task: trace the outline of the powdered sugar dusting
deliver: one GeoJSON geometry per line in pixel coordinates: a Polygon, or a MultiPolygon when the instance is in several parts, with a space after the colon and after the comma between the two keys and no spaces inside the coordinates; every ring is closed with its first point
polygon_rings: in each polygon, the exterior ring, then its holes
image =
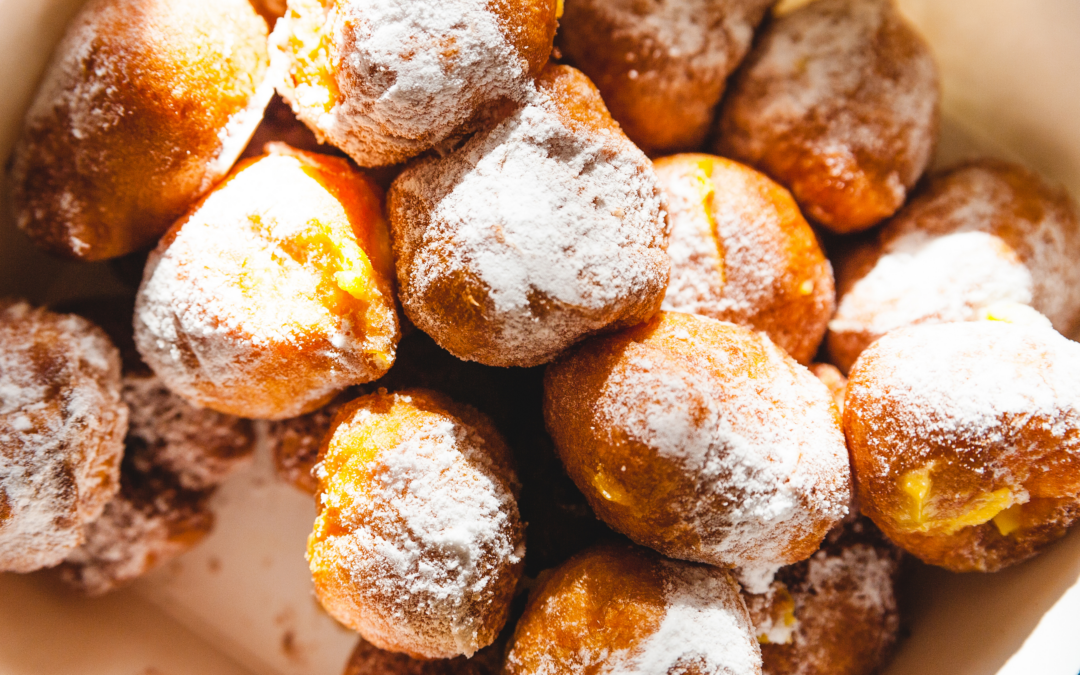
{"type": "Polygon", "coordinates": [[[829,322],[829,330],[835,333],[864,332],[875,338],[904,326],[927,322],[970,321],[979,318],[987,307],[1002,302],[1029,304],[1033,298],[1033,281],[1030,271],[1003,240],[991,234],[975,231],[957,232],[937,237],[915,230],[893,240],[869,273],[855,283],[840,299],[835,317],[829,322]]]}
{"type": "MultiPolygon", "coordinates": [[[[505,583],[502,576],[524,559],[515,498],[505,480],[499,477],[481,437],[471,428],[446,416],[405,431],[397,445],[378,449],[378,468],[364,485],[338,486],[322,464],[315,468],[323,484],[321,508],[338,511],[343,531],[326,538],[312,549],[312,562],[330,557],[340,561],[367,601],[359,629],[370,642],[392,645],[424,645],[441,655],[470,654],[486,644],[487,619],[494,610],[495,587],[505,583]]],[[[368,425],[373,413],[363,409],[345,424],[368,425]]]]}
{"type": "Polygon", "coordinates": [[[830,345],[852,343],[842,360],[851,359],[874,339],[900,326],[931,322],[970,321],[986,317],[992,306],[1007,303],[1029,304],[1047,316],[1058,330],[1067,333],[1080,322],[1080,267],[1074,263],[1080,251],[1080,219],[1074,202],[1063,190],[1052,188],[1021,167],[990,160],[966,163],[933,178],[924,192],[911,201],[877,236],[837,263],[845,289],[830,327],[830,345]]]}
{"type": "MultiPolygon", "coordinates": [[[[1061,447],[1080,453],[1075,429],[1080,428],[1080,346],[1044,327],[988,321],[918,326],[895,331],[877,341],[865,355],[871,377],[854,376],[849,384],[848,407],[867,420],[887,413],[894,421],[867,436],[867,442],[884,449],[905,448],[904,462],[916,466],[932,458],[928,455],[935,446],[964,448],[963,453],[981,457],[992,449],[995,459],[987,465],[988,470],[1004,472],[1008,455],[1026,456],[1030,444],[1017,435],[1028,424],[1060,441],[1061,447]]],[[[895,451],[873,453],[879,458],[872,471],[881,476],[889,475],[895,451]]],[[[1021,477],[1002,474],[994,477],[1025,500],[1021,477]]]]}
{"type": "Polygon", "coordinates": [[[698,146],[708,130],[728,78],[749,50],[755,29],[773,0],[672,0],[644,3],[633,0],[579,0],[566,3],[566,14],[562,22],[560,46],[569,58],[596,82],[617,119],[635,142],[654,150],[698,146]],[[649,118],[659,110],[664,110],[663,121],[649,118]]]}
{"type": "Polygon", "coordinates": [[[828,526],[846,513],[849,492],[846,448],[826,386],[765,339],[760,342],[764,362],[754,373],[730,371],[718,378],[706,359],[733,359],[715,345],[675,329],[674,336],[686,343],[684,355],[701,354],[700,359],[661,357],[655,351],[629,346],[624,365],[609,374],[595,409],[604,427],[624,430],[629,437],[684,466],[696,489],[672,507],[701,539],[693,558],[705,562],[758,568],[790,563],[790,544],[828,526]]]}
{"type": "Polygon", "coordinates": [[[323,87],[297,78],[287,78],[280,92],[309,126],[364,167],[398,162],[438,143],[471,119],[479,107],[502,98],[520,99],[528,86],[528,63],[508,42],[488,0],[354,0],[338,3],[294,2],[272,35],[273,59],[288,68],[295,67],[290,41],[312,29],[326,38],[327,61],[338,92],[333,95],[323,87]]]}
{"type": "MultiPolygon", "coordinates": [[[[431,334],[457,328],[457,317],[437,314],[426,307],[439,304],[429,299],[446,280],[470,274],[484,296],[475,300],[491,318],[493,351],[519,359],[524,366],[543,362],[582,337],[638,310],[666,281],[668,265],[662,250],[668,235],[663,203],[646,158],[615,131],[583,133],[568,127],[544,91],[491,130],[472,139],[449,160],[429,160],[413,166],[396,182],[393,190],[410,209],[404,218],[394,218],[395,242],[403,304],[416,324],[431,334]],[[426,201],[423,207],[407,204],[413,199],[426,201]],[[430,217],[419,212],[419,208],[430,209],[430,217]]],[[[457,355],[482,360],[476,354],[457,355]]]]}
{"type": "Polygon", "coordinates": [[[720,142],[724,152],[761,167],[791,189],[810,217],[843,230],[862,229],[895,212],[930,162],[937,135],[939,84],[935,61],[925,43],[904,21],[890,0],[819,0],[774,20],[764,32],[731,90],[722,116],[720,142]]]}
{"type": "Polygon", "coordinates": [[[900,569],[900,557],[897,551],[883,542],[872,543],[857,538],[837,545],[829,543],[808,560],[785,569],[778,580],[763,594],[744,596],[759,639],[766,673],[779,672],[795,675],[816,675],[834,670],[839,659],[848,666],[848,672],[874,672],[886,661],[900,633],[895,584],[900,569]]]}
{"type": "Polygon", "coordinates": [[[665,612],[658,629],[638,645],[624,653],[615,653],[599,672],[606,673],[662,674],[692,672],[704,675],[754,675],[760,673],[761,655],[752,634],[752,627],[736,586],[729,576],[708,568],[668,562],[664,562],[665,580],[665,612]]]}
{"type": "Polygon", "coordinates": [[[281,418],[301,414],[310,404],[356,382],[369,381],[385,370],[393,356],[397,335],[396,316],[379,289],[362,310],[336,312],[323,300],[328,270],[345,264],[332,256],[320,256],[318,246],[329,237],[323,228],[344,239],[354,236],[342,204],[307,171],[302,160],[286,154],[272,154],[241,170],[215,191],[175,229],[150,256],[136,303],[135,340],[143,358],[173,391],[196,403],[222,405],[206,392],[239,392],[254,388],[256,378],[278,372],[282,350],[310,350],[317,361],[326,363],[319,378],[299,379],[299,369],[293,373],[293,383],[310,385],[290,402],[253,403],[245,416],[281,418]]]}
{"type": "Polygon", "coordinates": [[[657,164],[657,174],[668,198],[671,228],[668,252],[671,259],[671,277],[663,305],[664,310],[691,313],[750,326],[769,333],[772,340],[802,362],[809,359],[818,346],[834,303],[834,286],[830,266],[811,231],[786,193],[751,169],[704,155],[681,155],[657,164]],[[790,309],[783,331],[772,319],[785,308],[790,309]],[[696,157],[705,160],[692,170],[690,162],[696,157]],[[795,214],[781,210],[788,204],[795,214]],[[708,176],[705,166],[712,167],[708,176]]]}
{"type": "Polygon", "coordinates": [[[120,399],[120,362],[118,353],[101,331],[80,317],[35,310],[25,303],[0,302],[0,515],[0,570],[27,572],[56,564],[83,540],[83,525],[97,517],[119,487],[118,476],[123,437],[129,413],[120,399]]]}

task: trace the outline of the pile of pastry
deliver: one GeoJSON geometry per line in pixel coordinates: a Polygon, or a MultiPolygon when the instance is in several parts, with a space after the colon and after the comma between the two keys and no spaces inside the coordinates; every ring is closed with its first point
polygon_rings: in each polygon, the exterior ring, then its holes
{"type": "Polygon", "coordinates": [[[939,81],[932,54],[888,0],[821,0],[782,11],[759,0],[288,0],[287,8],[236,0],[89,0],[61,41],[26,118],[10,164],[11,204],[18,228],[46,251],[82,262],[110,260],[119,277],[136,268],[130,297],[83,299],[44,309],[14,298],[0,302],[0,571],[58,568],[61,579],[91,595],[111,590],[195,545],[213,526],[212,490],[251,457],[254,423],[265,427],[281,478],[314,495],[318,512],[306,551],[317,597],[329,614],[362,636],[346,673],[867,675],[882,667],[900,632],[897,597],[905,553],[958,572],[992,572],[1035,556],[1080,517],[1080,346],[1062,336],[1080,328],[1080,211],[1066,192],[1019,166],[984,158],[926,176],[939,130],[939,81]]]}

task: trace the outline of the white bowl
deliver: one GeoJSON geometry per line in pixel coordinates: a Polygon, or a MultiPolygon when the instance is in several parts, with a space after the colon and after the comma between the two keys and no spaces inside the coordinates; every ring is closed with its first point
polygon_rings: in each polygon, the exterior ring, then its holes
{"type": "MultiPolygon", "coordinates": [[[[252,470],[229,482],[215,498],[219,525],[204,545],[125,590],[96,601],[71,596],[48,574],[0,575],[0,675],[237,675],[242,674],[337,675],[356,639],[321,612],[312,598],[303,550],[314,512],[310,499],[275,481],[265,452],[252,470]]],[[[937,52],[943,75],[945,124],[938,162],[943,163],[979,153],[1016,159],[1080,192],[1080,0],[899,0],[903,10],[919,25],[937,52]]],[[[927,567],[916,572],[912,596],[911,632],[885,675],[1076,675],[1080,670],[1080,528],[1033,561],[994,575],[957,575],[927,567]]],[[[0,81],[6,86],[0,101],[0,159],[7,156],[40,72],[80,0],[0,0],[0,81]]],[[[104,266],[63,263],[37,252],[11,225],[5,204],[0,209],[0,296],[13,294],[48,303],[73,294],[106,294],[119,288],[104,266]]]]}

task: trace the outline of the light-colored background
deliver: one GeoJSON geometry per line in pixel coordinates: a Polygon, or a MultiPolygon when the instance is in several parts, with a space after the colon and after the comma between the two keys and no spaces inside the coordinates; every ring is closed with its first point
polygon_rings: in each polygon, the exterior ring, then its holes
{"type": "MultiPolygon", "coordinates": [[[[313,513],[310,500],[273,480],[268,460],[261,456],[255,467],[226,485],[216,498],[220,524],[208,541],[190,554],[119,593],[96,601],[72,597],[47,573],[24,576],[0,575],[0,675],[338,675],[354,639],[321,613],[311,595],[302,553],[313,513]]],[[[946,125],[939,154],[941,162],[980,152],[1019,159],[1080,194],[1080,0],[899,0],[904,11],[922,28],[939,57],[944,79],[946,125]]],[[[1076,675],[1080,670],[1080,530],[1035,560],[995,575],[955,575],[925,567],[917,572],[912,600],[912,633],[886,675],[1076,675]]],[[[7,158],[18,123],[51,50],[80,0],[0,0],[0,83],[0,158],[7,158]]],[[[64,265],[34,251],[5,220],[0,221],[0,294],[16,293],[44,303],[71,294],[71,289],[107,293],[115,282],[99,265],[64,265]]]]}

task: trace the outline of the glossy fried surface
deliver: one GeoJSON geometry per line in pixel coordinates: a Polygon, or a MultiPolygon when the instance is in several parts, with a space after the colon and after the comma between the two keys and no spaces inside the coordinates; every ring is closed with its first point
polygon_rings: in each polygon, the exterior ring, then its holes
{"type": "Polygon", "coordinates": [[[852,371],[846,398],[844,420],[861,508],[891,540],[926,562],[957,571],[994,571],[1022,561],[1065,533],[1067,527],[1080,516],[1080,347],[1048,328],[984,321],[917,326],[892,332],[865,349],[852,371]]]}
{"type": "Polygon", "coordinates": [[[835,407],[825,386],[762,335],[736,325],[696,316],[667,312],[639,326],[590,340],[548,368],[545,378],[545,418],[563,464],[601,519],[616,530],[669,556],[724,566],[768,567],[791,563],[811,556],[831,527],[846,513],[851,488],[847,454],[835,407]]]}
{"type": "Polygon", "coordinates": [[[566,3],[566,11],[560,23],[559,46],[565,56],[595,82],[612,114],[630,138],[647,153],[697,149],[706,139],[728,78],[749,50],[754,31],[775,0],[669,0],[661,2],[640,2],[633,0],[575,0],[566,3]]]}
{"type": "Polygon", "coordinates": [[[780,570],[768,593],[760,595],[743,594],[761,646],[764,675],[871,675],[878,672],[892,654],[899,637],[901,623],[897,600],[898,585],[903,569],[901,552],[888,542],[866,518],[858,518],[830,532],[821,550],[809,559],[780,570]]]}
{"type": "Polygon", "coordinates": [[[119,488],[119,468],[129,413],[120,396],[120,356],[103,331],[79,316],[58,314],[13,300],[0,300],[0,571],[29,572],[56,564],[84,540],[84,527],[98,516],[119,488]]]}
{"type": "Polygon", "coordinates": [[[1075,263],[1080,254],[1080,209],[1068,193],[1021,166],[997,160],[983,159],[963,163],[932,176],[923,188],[879,232],[835,257],[840,300],[826,339],[830,359],[846,371],[866,346],[891,330],[913,324],[976,320],[999,312],[1001,303],[1029,305],[1046,316],[1057,330],[1069,336],[1080,324],[1080,268],[1075,263]]]}
{"type": "Polygon", "coordinates": [[[361,166],[383,166],[402,162],[444,141],[476,130],[491,112],[509,101],[520,101],[530,89],[530,81],[548,60],[556,27],[557,0],[363,0],[293,0],[271,37],[273,59],[286,73],[278,91],[319,138],[341,148],[361,166]]]}
{"type": "Polygon", "coordinates": [[[667,251],[673,262],[664,310],[691,313],[744,325],[764,332],[798,362],[807,364],[817,351],[836,304],[832,268],[814,234],[789,192],[759,172],[733,161],[705,154],[679,154],[654,161],[660,183],[667,196],[672,231],[667,251]]]}
{"type": "Polygon", "coordinates": [[[415,658],[444,658],[471,654],[492,643],[507,619],[510,601],[523,566],[524,530],[516,504],[518,485],[509,450],[487,417],[434,392],[417,389],[391,394],[382,390],[349,403],[341,409],[320,454],[318,503],[319,511],[308,547],[308,557],[318,599],[330,614],[379,648],[406,653],[415,658]]]}
{"type": "Polygon", "coordinates": [[[15,146],[11,171],[12,203],[19,227],[43,248],[58,255],[85,260],[103,260],[149,247],[205,192],[228,171],[256,126],[274,86],[263,83],[267,74],[266,24],[246,0],[93,0],[87,3],[67,29],[28,113],[15,146]]]}
{"type": "Polygon", "coordinates": [[[479,133],[450,155],[425,157],[410,164],[396,179],[388,196],[401,303],[412,322],[457,357],[495,366],[540,365],[589,334],[642,321],[658,311],[670,267],[664,249],[668,232],[662,198],[650,163],[613,122],[595,88],[582,73],[566,66],[550,66],[537,78],[537,96],[491,128],[479,133]]]}
{"type": "Polygon", "coordinates": [[[504,670],[507,675],[558,673],[581,675],[625,674],[630,675],[703,675],[710,673],[745,675],[761,673],[759,652],[738,586],[727,571],[716,568],[668,560],[649,550],[625,544],[602,544],[584,551],[548,574],[533,592],[511,640],[504,670]]]}
{"type": "Polygon", "coordinates": [[[930,162],[938,131],[939,84],[936,66],[926,43],[901,16],[891,0],[823,0],[808,4],[773,21],[764,30],[730,88],[721,113],[717,139],[717,153],[747,162],[789,188],[809,218],[839,234],[866,229],[896,212],[930,162]]]}
{"type": "Polygon", "coordinates": [[[245,163],[168,233],[150,257],[136,304],[135,337],[141,356],[171,390],[197,404],[244,417],[276,419],[291,417],[319,407],[347,386],[376,379],[392,366],[399,331],[392,292],[390,247],[382,209],[382,193],[371,180],[341,159],[298,151],[276,144],[268,155],[245,163]]]}

